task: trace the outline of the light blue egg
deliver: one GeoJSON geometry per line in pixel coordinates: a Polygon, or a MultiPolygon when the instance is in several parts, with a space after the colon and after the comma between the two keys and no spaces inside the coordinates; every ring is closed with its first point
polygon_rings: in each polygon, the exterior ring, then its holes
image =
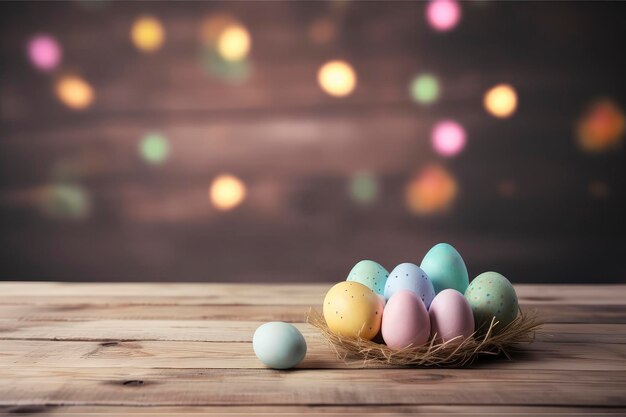
{"type": "Polygon", "coordinates": [[[421,268],[414,264],[410,263],[402,263],[395,267],[390,273],[385,286],[384,297],[387,300],[398,291],[407,290],[414,292],[422,300],[428,309],[435,295],[434,288],[427,274],[421,268]]]}
{"type": "Polygon", "coordinates": [[[378,294],[383,295],[385,286],[389,273],[386,269],[376,262],[369,260],[362,260],[354,266],[348,275],[347,281],[353,281],[358,282],[366,286],[378,294]]]}
{"type": "Polygon", "coordinates": [[[432,281],[436,294],[446,289],[454,289],[462,293],[465,292],[469,284],[469,278],[466,266],[461,256],[454,247],[446,243],[439,243],[430,249],[423,259],[420,266],[428,275],[432,281]]]}
{"type": "Polygon", "coordinates": [[[260,326],[255,332],[253,338],[253,348],[256,355],[260,361],[269,367],[276,369],[287,369],[295,366],[302,361],[305,356],[307,349],[306,341],[303,336],[297,328],[290,324],[282,322],[269,322],[260,326]]]}

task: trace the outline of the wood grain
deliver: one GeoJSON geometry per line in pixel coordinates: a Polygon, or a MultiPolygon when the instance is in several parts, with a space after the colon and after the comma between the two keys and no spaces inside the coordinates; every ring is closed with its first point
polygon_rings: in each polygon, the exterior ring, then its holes
{"type": "Polygon", "coordinates": [[[316,331],[301,321],[308,307],[318,305],[329,285],[176,284],[99,283],[93,284],[0,282],[0,414],[101,415],[105,416],[122,414],[175,415],[186,413],[198,415],[256,414],[289,415],[353,415],[374,414],[491,415],[514,414],[553,415],[620,415],[626,408],[626,309],[625,286],[556,286],[522,285],[516,287],[523,309],[533,308],[547,320],[535,343],[513,354],[512,359],[485,358],[464,369],[417,369],[363,368],[359,361],[342,362],[316,331]],[[290,320],[304,334],[308,347],[307,358],[293,371],[276,371],[265,368],[254,356],[251,341],[253,331],[267,320],[290,320]]]}

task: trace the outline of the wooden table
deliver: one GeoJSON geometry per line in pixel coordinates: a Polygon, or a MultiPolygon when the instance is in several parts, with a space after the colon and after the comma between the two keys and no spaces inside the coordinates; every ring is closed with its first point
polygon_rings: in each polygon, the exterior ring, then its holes
{"type": "Polygon", "coordinates": [[[513,361],[495,358],[481,361],[468,369],[361,369],[338,361],[316,331],[302,322],[309,305],[319,308],[329,284],[312,285],[40,283],[0,282],[0,413],[15,413],[98,415],[102,416],[206,414],[329,415],[398,414],[422,412],[432,415],[520,415],[626,414],[626,286],[554,286],[520,285],[516,286],[523,309],[536,309],[547,324],[526,352],[516,355],[513,361]],[[309,346],[306,358],[295,371],[277,371],[264,368],[254,355],[251,344],[252,333],[262,322],[274,320],[291,321],[303,332],[309,346]]]}

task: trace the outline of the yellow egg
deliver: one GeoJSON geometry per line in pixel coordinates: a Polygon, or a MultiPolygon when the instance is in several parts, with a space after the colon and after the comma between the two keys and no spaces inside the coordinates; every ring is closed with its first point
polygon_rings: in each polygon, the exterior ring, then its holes
{"type": "Polygon", "coordinates": [[[333,286],[327,293],[324,301],[323,310],[324,317],[330,330],[339,335],[354,338],[360,337],[369,340],[373,339],[380,330],[383,307],[382,302],[373,291],[366,286],[357,282],[344,281],[333,286]]]}

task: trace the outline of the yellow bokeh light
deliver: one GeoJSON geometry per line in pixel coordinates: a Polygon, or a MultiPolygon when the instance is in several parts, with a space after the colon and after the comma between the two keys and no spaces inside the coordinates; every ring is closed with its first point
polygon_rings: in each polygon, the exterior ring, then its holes
{"type": "Polygon", "coordinates": [[[57,81],[55,88],[56,94],[60,101],[70,108],[77,110],[80,110],[88,107],[92,104],[95,95],[92,87],[86,81],[79,77],[70,75],[71,76],[64,76],[57,81]]]}
{"type": "Polygon", "coordinates": [[[414,177],[408,184],[406,188],[406,203],[409,210],[413,213],[419,215],[430,215],[445,211],[450,207],[457,194],[457,184],[455,179],[442,167],[438,165],[430,165],[425,168],[414,177]]]}
{"type": "Polygon", "coordinates": [[[159,49],[164,42],[165,34],[163,27],[159,20],[153,17],[145,16],[137,19],[133,24],[131,32],[131,38],[134,45],[139,49],[145,52],[153,52],[159,49]]]}
{"type": "Polygon", "coordinates": [[[215,178],[212,183],[209,192],[209,196],[212,203],[217,209],[225,211],[231,210],[241,204],[245,198],[247,193],[245,184],[238,178],[229,174],[222,174],[215,178]]]}
{"type": "Polygon", "coordinates": [[[328,62],[321,67],[318,72],[318,82],[321,88],[327,93],[332,96],[339,97],[347,96],[353,92],[356,86],[357,80],[354,69],[345,61],[336,60],[328,62]]]}
{"type": "Polygon", "coordinates": [[[492,115],[499,118],[506,118],[511,116],[515,111],[517,107],[517,96],[516,92],[512,86],[505,84],[500,84],[488,90],[484,97],[484,105],[486,110],[492,115]]]}
{"type": "Polygon", "coordinates": [[[240,25],[233,25],[224,29],[219,36],[217,43],[217,49],[222,58],[228,61],[239,61],[247,57],[250,50],[251,42],[250,36],[246,28],[240,25]]]}

